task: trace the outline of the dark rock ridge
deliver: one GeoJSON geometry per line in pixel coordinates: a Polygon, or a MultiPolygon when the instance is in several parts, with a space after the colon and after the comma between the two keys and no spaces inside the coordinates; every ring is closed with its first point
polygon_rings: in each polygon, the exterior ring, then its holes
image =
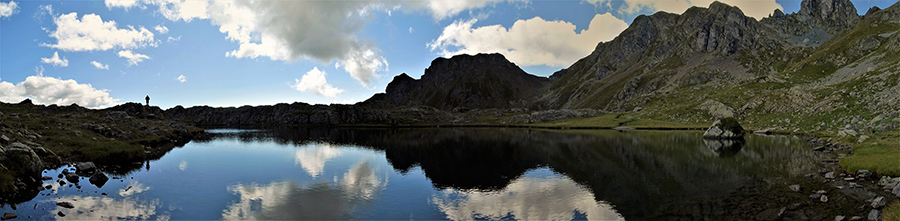
{"type": "Polygon", "coordinates": [[[476,55],[457,55],[450,58],[438,58],[433,61],[419,80],[413,79],[404,73],[394,78],[387,86],[385,94],[377,94],[365,101],[363,105],[379,107],[414,106],[425,105],[447,111],[463,111],[471,109],[500,108],[521,108],[528,107],[536,92],[548,83],[549,79],[528,74],[500,54],[480,54],[476,55]]]}
{"type": "Polygon", "coordinates": [[[186,108],[179,106],[164,111],[168,116],[198,125],[315,125],[374,124],[389,125],[423,123],[439,123],[460,122],[460,117],[453,116],[453,112],[464,112],[468,110],[493,108],[504,109],[529,107],[536,92],[548,83],[549,79],[528,74],[499,54],[480,54],[476,55],[459,55],[448,59],[444,58],[436,58],[418,81],[404,73],[395,77],[386,87],[386,92],[373,95],[369,100],[352,105],[333,104],[329,105],[314,105],[298,102],[287,104],[217,108],[204,106],[186,108]]]}

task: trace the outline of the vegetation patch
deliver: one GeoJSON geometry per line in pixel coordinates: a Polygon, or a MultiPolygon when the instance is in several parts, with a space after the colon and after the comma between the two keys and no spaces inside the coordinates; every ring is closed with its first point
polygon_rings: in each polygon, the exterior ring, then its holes
{"type": "Polygon", "coordinates": [[[900,135],[897,130],[886,133],[876,134],[865,142],[854,147],[854,154],[848,157],[842,158],[840,161],[841,165],[848,171],[856,171],[862,169],[873,171],[881,175],[885,175],[895,177],[900,175],[900,146],[900,135]]]}

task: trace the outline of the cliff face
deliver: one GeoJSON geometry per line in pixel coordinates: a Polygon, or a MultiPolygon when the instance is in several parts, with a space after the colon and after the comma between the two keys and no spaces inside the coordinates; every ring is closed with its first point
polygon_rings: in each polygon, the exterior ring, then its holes
{"type": "Polygon", "coordinates": [[[480,54],[476,55],[458,55],[451,58],[438,58],[433,61],[419,80],[414,79],[405,74],[398,75],[388,85],[384,94],[378,94],[362,103],[366,105],[380,107],[417,106],[428,106],[447,111],[463,111],[471,109],[502,108],[519,108],[528,107],[536,92],[548,83],[548,79],[528,74],[499,54],[480,54]]]}
{"type": "Polygon", "coordinates": [[[619,109],[621,101],[656,91],[665,91],[671,88],[708,82],[712,80],[739,81],[774,72],[770,67],[772,62],[761,60],[738,61],[740,59],[792,47],[788,41],[776,35],[770,35],[776,31],[768,26],[744,15],[739,8],[715,2],[707,8],[692,7],[681,15],[661,12],[648,16],[638,16],[631,25],[612,41],[600,43],[590,55],[580,60],[555,77],[555,81],[538,99],[539,107],[552,109],[588,107],[611,109],[619,109]]]}
{"type": "Polygon", "coordinates": [[[791,42],[798,45],[807,47],[820,45],[832,37],[843,31],[853,28],[859,21],[860,17],[852,3],[848,0],[803,0],[801,3],[801,8],[798,12],[786,15],[781,11],[776,9],[772,16],[762,19],[761,22],[767,24],[777,31],[782,37],[791,42]]]}

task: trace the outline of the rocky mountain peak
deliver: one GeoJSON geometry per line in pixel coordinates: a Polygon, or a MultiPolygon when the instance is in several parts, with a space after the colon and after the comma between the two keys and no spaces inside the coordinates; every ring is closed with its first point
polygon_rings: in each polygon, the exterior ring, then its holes
{"type": "Polygon", "coordinates": [[[841,19],[858,19],[858,14],[853,4],[848,0],[803,0],[801,3],[801,7],[797,14],[802,17],[812,18],[821,21],[838,21],[841,19]]]}
{"type": "Polygon", "coordinates": [[[414,106],[423,105],[445,110],[460,110],[486,108],[497,108],[528,107],[530,97],[550,81],[548,79],[528,74],[500,54],[457,55],[450,58],[435,58],[419,80],[414,79],[404,73],[395,77],[388,85],[384,94],[377,94],[364,103],[372,105],[379,105],[388,107],[399,106],[414,106]]]}
{"type": "Polygon", "coordinates": [[[799,11],[793,14],[785,15],[780,10],[776,10],[772,16],[762,19],[761,22],[770,25],[774,28],[787,40],[795,44],[802,46],[816,46],[823,43],[833,36],[856,25],[859,21],[860,17],[857,13],[856,9],[849,0],[803,0],[799,11]]]}

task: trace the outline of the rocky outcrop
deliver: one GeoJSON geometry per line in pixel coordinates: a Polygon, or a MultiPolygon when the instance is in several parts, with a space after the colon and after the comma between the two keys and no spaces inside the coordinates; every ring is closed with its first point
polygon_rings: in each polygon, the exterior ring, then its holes
{"type": "Polygon", "coordinates": [[[395,77],[388,85],[384,94],[376,94],[371,98],[361,103],[361,106],[384,108],[418,106],[429,106],[445,111],[462,112],[475,109],[504,108],[524,108],[530,106],[531,100],[537,91],[548,83],[548,79],[528,74],[500,54],[479,54],[475,55],[457,55],[450,58],[438,58],[433,61],[419,80],[413,79],[404,73],[395,77]]]}
{"type": "Polygon", "coordinates": [[[729,118],[735,116],[733,108],[729,107],[722,103],[715,100],[708,100],[699,106],[698,105],[698,109],[705,111],[711,116],[715,118],[729,118]]]}
{"type": "Polygon", "coordinates": [[[859,22],[860,17],[857,13],[856,9],[849,0],[802,0],[800,10],[796,13],[785,15],[779,10],[775,11],[772,16],[762,19],[761,22],[771,26],[788,41],[800,46],[816,46],[821,44],[836,35],[845,30],[851,29],[859,22]]]}
{"type": "Polygon", "coordinates": [[[581,108],[601,108],[611,111],[630,110],[635,105],[622,105],[622,103],[639,98],[643,95],[688,84],[698,84],[713,80],[736,82],[772,72],[770,61],[735,61],[738,56],[756,56],[789,47],[790,43],[778,36],[771,35],[775,30],[745,15],[739,8],[715,1],[708,8],[692,7],[680,15],[663,12],[658,12],[649,16],[639,15],[627,29],[611,41],[599,43],[591,54],[565,69],[564,73],[554,75],[555,81],[538,98],[537,107],[548,109],[581,108]],[[690,80],[692,73],[709,73],[698,80],[690,80]]]}
{"type": "Polygon", "coordinates": [[[732,118],[724,118],[714,122],[710,127],[704,134],[703,137],[706,139],[742,139],[745,134],[745,130],[743,128],[736,119],[732,118]]]}

